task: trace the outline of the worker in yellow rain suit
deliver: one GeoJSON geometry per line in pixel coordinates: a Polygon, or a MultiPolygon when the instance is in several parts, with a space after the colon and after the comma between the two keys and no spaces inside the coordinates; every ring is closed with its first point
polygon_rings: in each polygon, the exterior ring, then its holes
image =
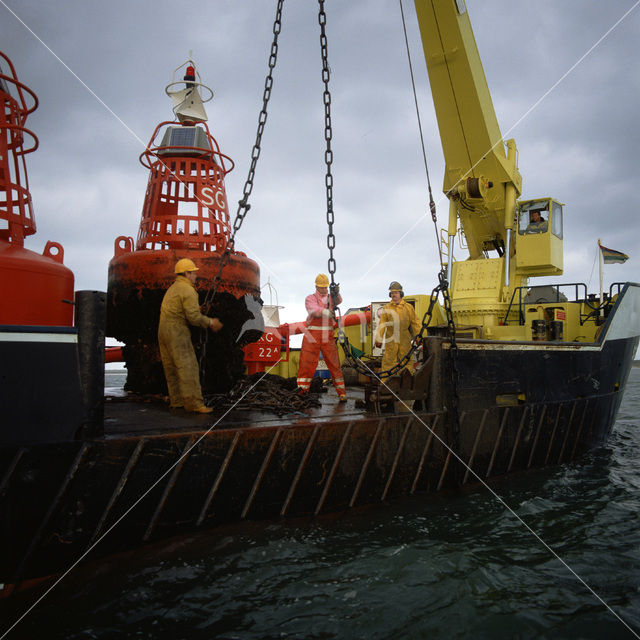
{"type": "Polygon", "coordinates": [[[204,404],[199,377],[199,368],[191,338],[189,324],[210,329],[215,332],[219,331],[223,326],[219,319],[206,316],[200,312],[195,284],[197,267],[192,260],[185,258],[178,261],[175,267],[176,279],[166,292],[162,300],[158,333],[158,338],[161,357],[168,388],[171,408],[183,408],[187,411],[201,413],[209,413],[213,410],[204,404]]]}
{"type": "MultiPolygon", "coordinates": [[[[384,339],[385,349],[381,365],[382,371],[387,371],[397,364],[408,352],[411,347],[412,335],[418,335],[421,325],[415,314],[414,307],[403,299],[404,295],[401,284],[394,280],[389,287],[390,302],[384,306],[380,315],[378,328],[374,339],[376,347],[381,347],[384,339]]],[[[405,368],[413,375],[413,369],[410,361],[405,368]]]]}

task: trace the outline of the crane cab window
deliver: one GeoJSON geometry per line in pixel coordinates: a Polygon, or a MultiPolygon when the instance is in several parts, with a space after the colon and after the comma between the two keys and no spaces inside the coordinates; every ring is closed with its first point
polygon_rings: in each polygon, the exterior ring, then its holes
{"type": "Polygon", "coordinates": [[[546,233],[549,228],[549,212],[547,203],[539,203],[531,208],[525,207],[521,208],[520,214],[519,229],[520,234],[537,234],[546,233]]]}
{"type": "Polygon", "coordinates": [[[562,206],[559,202],[552,201],[552,213],[551,230],[553,234],[559,238],[563,238],[563,213],[562,206]]]}
{"type": "Polygon", "coordinates": [[[541,234],[551,233],[559,238],[562,238],[562,205],[554,200],[546,199],[542,200],[522,202],[519,207],[518,222],[518,231],[520,235],[541,234]]]}

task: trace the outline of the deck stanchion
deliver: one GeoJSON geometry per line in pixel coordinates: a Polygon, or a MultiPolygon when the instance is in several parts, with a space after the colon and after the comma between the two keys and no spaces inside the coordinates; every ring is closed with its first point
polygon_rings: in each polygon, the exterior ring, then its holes
{"type": "Polygon", "coordinates": [[[163,509],[170,493],[173,488],[182,469],[196,440],[195,436],[191,436],[187,441],[178,462],[173,469],[171,476],[165,488],[144,535],[142,540],[147,541],[152,533],[163,509]]]}
{"type": "Polygon", "coordinates": [[[542,411],[537,425],[536,430],[535,436],[532,444],[531,449],[526,468],[528,469],[531,467],[537,444],[542,425],[543,422],[546,416],[546,411],[547,405],[543,405],[542,411]]]}
{"type": "Polygon", "coordinates": [[[436,415],[434,420],[433,425],[430,430],[428,438],[422,453],[414,479],[410,493],[412,494],[415,493],[419,479],[423,469],[425,460],[428,453],[430,449],[433,438],[439,421],[440,415],[436,415]]]}
{"type": "Polygon", "coordinates": [[[40,525],[34,535],[30,543],[15,572],[12,582],[16,584],[19,583],[26,563],[29,557],[36,547],[43,533],[62,497],[66,491],[83,459],[90,446],[87,442],[83,442],[78,451],[73,462],[61,484],[40,525]]]}
{"type": "MultiPolygon", "coordinates": [[[[477,431],[471,453],[463,479],[462,484],[466,484],[469,475],[473,467],[473,463],[477,449],[478,444],[483,431],[486,420],[487,415],[489,410],[485,409],[482,416],[481,422],[477,431]]],[[[461,427],[462,425],[462,416],[461,418],[461,427]]]]}
{"type": "Polygon", "coordinates": [[[101,533],[107,518],[111,510],[122,491],[126,483],[131,472],[138,460],[147,441],[143,436],[138,442],[134,450],[130,456],[126,466],[114,490],[87,546],[85,554],[98,538],[101,533]]]}
{"type": "Polygon", "coordinates": [[[281,516],[285,516],[287,512],[294,494],[312,451],[320,429],[320,425],[316,425],[313,430],[306,447],[295,475],[284,503],[281,509],[280,514],[281,516]]]}
{"type": "Polygon", "coordinates": [[[268,467],[282,432],[282,428],[278,428],[275,433],[272,439],[268,450],[263,461],[241,514],[241,518],[245,519],[268,467]]]}
{"type": "Polygon", "coordinates": [[[451,450],[448,451],[442,470],[437,486],[436,491],[439,491],[443,485],[445,476],[450,462],[451,454],[451,450]]]}
{"type": "Polygon", "coordinates": [[[600,396],[596,398],[594,411],[592,412],[592,416],[589,422],[589,428],[587,433],[586,440],[589,441],[590,439],[594,424],[595,424],[600,412],[600,407],[602,403],[602,397],[600,396]]]}
{"type": "Polygon", "coordinates": [[[506,407],[504,412],[498,432],[495,441],[494,446],[488,467],[484,478],[489,478],[494,464],[498,449],[502,436],[509,414],[510,407],[506,407]]]}
{"type": "Polygon", "coordinates": [[[511,455],[508,467],[507,472],[511,471],[515,458],[516,453],[524,426],[525,420],[527,416],[530,411],[530,406],[525,406],[519,425],[511,455]]]}
{"type": "Polygon", "coordinates": [[[554,440],[555,440],[555,436],[559,422],[561,413],[563,408],[563,404],[559,404],[557,413],[556,417],[550,438],[549,443],[546,454],[544,464],[546,465],[550,456],[554,440]]]}
{"type": "Polygon", "coordinates": [[[381,496],[381,501],[385,500],[387,495],[397,467],[401,453],[404,447],[409,430],[415,419],[411,415],[408,419],[392,464],[389,475],[386,482],[385,487],[381,496]]]}
{"type": "Polygon", "coordinates": [[[557,465],[561,463],[568,440],[575,413],[576,405],[578,400],[574,400],[569,418],[565,435],[561,449],[558,456],[557,465]]]}
{"type": "MultiPolygon", "coordinates": [[[[447,448],[447,455],[445,459],[438,483],[435,491],[440,491],[444,483],[445,478],[449,465],[451,461],[452,453],[452,449],[451,447],[453,443],[449,441],[447,448]]],[[[449,433],[448,428],[444,433],[449,433]]],[[[462,417],[464,419],[464,412],[462,417]]],[[[456,479],[458,477],[456,473],[456,479]]]]}
{"type": "Polygon", "coordinates": [[[2,478],[0,482],[0,498],[2,497],[12,475],[19,462],[27,450],[25,447],[20,447],[16,452],[11,462],[2,478]]]}
{"type": "Polygon", "coordinates": [[[323,506],[327,496],[345,447],[347,439],[351,432],[353,425],[353,421],[350,421],[345,430],[338,450],[335,457],[330,473],[313,515],[318,515],[323,506]]]}
{"type": "Polygon", "coordinates": [[[348,506],[353,507],[356,501],[363,483],[368,467],[374,453],[380,435],[384,420],[380,418],[377,425],[376,430],[372,439],[364,462],[355,488],[348,506]]]}
{"type": "Polygon", "coordinates": [[[584,403],[584,407],[580,424],[575,437],[574,442],[569,460],[571,462],[574,458],[576,451],[580,438],[584,424],[587,413],[588,403],[589,405],[589,399],[585,399],[584,403]]]}
{"type": "Polygon", "coordinates": [[[240,439],[240,432],[237,431],[228,449],[227,453],[209,493],[202,508],[195,526],[200,526],[204,519],[211,503],[219,487],[240,439]]]}

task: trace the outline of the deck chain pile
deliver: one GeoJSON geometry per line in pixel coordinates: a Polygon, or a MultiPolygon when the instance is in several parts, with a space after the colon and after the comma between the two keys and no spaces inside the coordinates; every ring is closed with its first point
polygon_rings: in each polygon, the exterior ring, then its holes
{"type": "Polygon", "coordinates": [[[226,394],[216,394],[205,397],[205,403],[215,409],[216,413],[223,409],[268,412],[281,416],[289,414],[302,413],[312,408],[321,407],[319,393],[326,391],[319,378],[315,378],[309,393],[300,395],[295,382],[295,378],[288,379],[278,376],[261,373],[246,377],[238,381],[231,391],[226,394]]]}

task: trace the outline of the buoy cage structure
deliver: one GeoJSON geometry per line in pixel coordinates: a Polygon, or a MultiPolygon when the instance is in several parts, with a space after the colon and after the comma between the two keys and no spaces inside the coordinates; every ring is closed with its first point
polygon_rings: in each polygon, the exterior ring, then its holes
{"type": "Polygon", "coordinates": [[[73,320],[74,275],[63,263],[65,250],[58,242],[47,242],[41,255],[24,247],[24,239],[36,233],[36,224],[28,181],[25,156],[37,149],[39,144],[37,136],[25,126],[27,118],[39,106],[36,94],[19,80],[12,62],[4,53],[0,52],[0,100],[2,104],[0,111],[0,274],[0,325],[58,326],[71,327],[73,320]],[[3,68],[10,72],[6,75],[3,68]]]}
{"type": "MultiPolygon", "coordinates": [[[[205,121],[163,121],[156,128],[146,149],[140,156],[140,163],[149,169],[149,177],[137,239],[121,236],[115,239],[114,256],[109,265],[107,300],[107,334],[124,343],[123,354],[128,372],[125,388],[129,392],[158,394],[167,393],[157,342],[157,330],[162,297],[175,278],[174,267],[179,259],[189,257],[199,266],[197,287],[201,304],[220,268],[220,263],[231,229],[224,178],[233,168],[233,161],[221,152],[205,121]]],[[[209,315],[219,317],[225,327],[217,334],[193,328],[194,345],[199,359],[204,349],[206,355],[203,393],[226,392],[244,372],[243,346],[260,338],[262,331],[244,329],[261,309],[259,266],[242,252],[232,251],[223,268],[209,315]]]]}
{"type": "Polygon", "coordinates": [[[27,117],[38,108],[38,99],[35,93],[18,79],[14,66],[7,55],[0,51],[0,215],[0,381],[0,404],[3,414],[0,430],[0,443],[32,443],[71,440],[84,421],[85,415],[79,369],[78,333],[74,326],[74,274],[63,264],[64,252],[61,244],[48,240],[41,255],[24,247],[25,238],[36,234],[36,224],[27,173],[26,156],[39,147],[38,137],[26,126],[27,117]]]}

